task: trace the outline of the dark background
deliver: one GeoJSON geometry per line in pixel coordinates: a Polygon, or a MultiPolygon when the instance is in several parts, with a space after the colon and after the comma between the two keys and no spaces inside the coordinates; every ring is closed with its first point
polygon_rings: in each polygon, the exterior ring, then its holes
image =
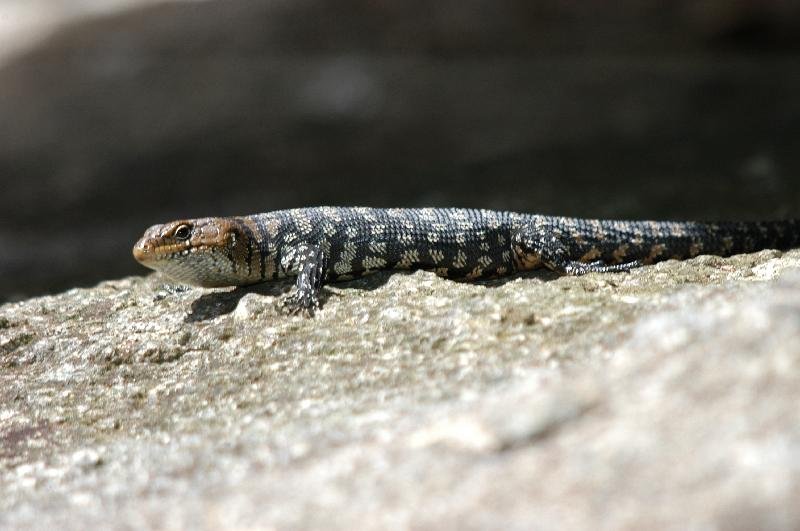
{"type": "Polygon", "coordinates": [[[316,204],[394,206],[468,206],[594,217],[737,219],[800,216],[800,4],[788,1],[731,1],[619,2],[458,0],[215,1],[165,4],[73,24],[0,69],[0,302],[144,271],[130,257],[130,247],[147,226],[173,218],[245,213],[316,204]]]}

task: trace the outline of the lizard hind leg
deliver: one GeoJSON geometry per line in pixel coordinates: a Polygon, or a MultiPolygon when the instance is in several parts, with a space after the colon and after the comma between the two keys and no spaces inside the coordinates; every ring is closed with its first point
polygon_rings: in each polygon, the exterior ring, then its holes
{"type": "Polygon", "coordinates": [[[627,272],[644,264],[638,260],[615,264],[610,264],[602,260],[586,261],[581,261],[581,258],[587,256],[587,244],[585,236],[581,241],[570,232],[569,227],[562,224],[549,223],[545,220],[534,220],[516,231],[512,238],[515,263],[518,269],[531,269],[530,265],[535,262],[557,273],[572,275],[581,275],[594,272],[600,273],[613,272],[627,272]]]}
{"type": "Polygon", "coordinates": [[[563,273],[567,272],[565,267],[573,261],[570,251],[564,240],[565,236],[559,228],[543,220],[537,219],[526,224],[515,231],[512,235],[511,240],[514,264],[517,270],[528,270],[543,266],[563,273]]]}

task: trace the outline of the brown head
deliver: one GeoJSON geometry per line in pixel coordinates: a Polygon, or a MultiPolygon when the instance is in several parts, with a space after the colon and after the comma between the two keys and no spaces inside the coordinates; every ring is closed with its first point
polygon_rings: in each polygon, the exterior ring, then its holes
{"type": "Polygon", "coordinates": [[[163,273],[179,282],[205,287],[216,287],[246,284],[249,280],[248,258],[251,254],[252,242],[242,227],[234,218],[203,218],[197,219],[175,221],[150,227],[133,247],[133,255],[136,260],[145,266],[163,273]]]}

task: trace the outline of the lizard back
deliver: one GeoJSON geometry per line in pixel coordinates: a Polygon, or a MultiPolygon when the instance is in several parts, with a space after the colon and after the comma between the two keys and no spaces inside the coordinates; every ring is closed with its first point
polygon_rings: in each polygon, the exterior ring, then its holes
{"type": "MultiPolygon", "coordinates": [[[[445,277],[457,279],[476,279],[507,274],[514,269],[510,243],[513,232],[530,216],[508,212],[458,208],[384,209],[353,207],[318,207],[287,210],[249,216],[244,219],[253,224],[262,242],[267,242],[278,251],[277,262],[287,264],[294,260],[290,250],[306,244],[320,244],[327,261],[326,281],[348,279],[381,269],[430,269],[445,277]]],[[[268,248],[259,251],[268,255],[272,250],[268,248]]]]}

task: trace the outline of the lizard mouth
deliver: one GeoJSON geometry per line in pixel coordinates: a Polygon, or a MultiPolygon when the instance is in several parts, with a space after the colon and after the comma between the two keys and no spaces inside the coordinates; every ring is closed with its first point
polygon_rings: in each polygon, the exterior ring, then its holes
{"type": "Polygon", "coordinates": [[[202,246],[187,248],[186,244],[180,244],[156,245],[147,238],[141,238],[132,249],[132,254],[137,261],[146,267],[155,268],[160,261],[182,255],[186,255],[199,250],[203,250],[206,246],[202,246]]]}

